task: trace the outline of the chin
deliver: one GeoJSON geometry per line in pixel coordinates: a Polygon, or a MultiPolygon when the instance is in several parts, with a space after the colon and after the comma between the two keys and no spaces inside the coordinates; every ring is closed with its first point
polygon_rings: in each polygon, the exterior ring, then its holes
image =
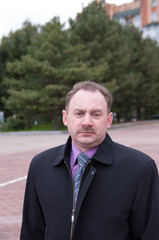
{"type": "Polygon", "coordinates": [[[81,140],[80,138],[79,143],[84,146],[85,145],[89,146],[90,144],[90,146],[94,145],[95,141],[96,140],[85,138],[82,139],[81,140]]]}
{"type": "Polygon", "coordinates": [[[86,141],[94,141],[95,139],[95,135],[91,134],[81,134],[83,135],[79,136],[79,139],[86,141]]]}

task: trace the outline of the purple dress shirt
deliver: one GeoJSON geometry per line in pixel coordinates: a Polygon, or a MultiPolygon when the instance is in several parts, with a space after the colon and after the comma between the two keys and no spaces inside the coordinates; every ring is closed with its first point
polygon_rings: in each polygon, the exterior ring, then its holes
{"type": "MultiPolygon", "coordinates": [[[[78,162],[76,161],[77,157],[81,152],[72,142],[72,147],[70,159],[70,165],[72,173],[72,176],[73,178],[76,171],[78,168],[78,162]]],[[[98,147],[95,147],[85,152],[84,153],[91,159],[93,155],[94,155],[97,150],[98,147]]]]}

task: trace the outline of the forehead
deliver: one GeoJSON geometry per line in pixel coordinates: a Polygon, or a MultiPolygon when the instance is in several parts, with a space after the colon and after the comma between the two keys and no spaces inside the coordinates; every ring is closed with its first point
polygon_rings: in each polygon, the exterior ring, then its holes
{"type": "Polygon", "coordinates": [[[92,91],[84,90],[79,90],[78,92],[74,94],[70,101],[69,108],[87,108],[96,108],[100,109],[107,107],[106,100],[100,91],[97,90],[93,92],[92,91]]]}

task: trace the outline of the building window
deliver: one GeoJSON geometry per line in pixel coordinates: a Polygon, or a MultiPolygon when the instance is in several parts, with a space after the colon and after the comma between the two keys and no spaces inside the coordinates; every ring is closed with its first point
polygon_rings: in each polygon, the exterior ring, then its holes
{"type": "Polygon", "coordinates": [[[124,26],[126,23],[126,22],[125,18],[121,17],[119,20],[119,23],[124,26]]]}
{"type": "Polygon", "coordinates": [[[151,38],[155,40],[157,40],[157,30],[156,26],[151,26],[149,33],[151,38]]]}
{"type": "Polygon", "coordinates": [[[140,15],[135,15],[133,19],[133,24],[136,28],[140,28],[141,26],[141,19],[140,15]]]}
{"type": "Polygon", "coordinates": [[[124,20],[126,20],[126,25],[130,25],[128,26],[132,25],[132,19],[129,17],[128,17],[124,20]]]}
{"type": "Polygon", "coordinates": [[[157,12],[153,12],[151,15],[152,22],[157,22],[157,12]]]}
{"type": "Polygon", "coordinates": [[[157,6],[157,0],[152,0],[152,6],[157,6]]]}
{"type": "Polygon", "coordinates": [[[152,39],[157,41],[158,39],[157,26],[153,25],[145,27],[143,29],[143,36],[144,38],[148,38],[148,37],[152,39]]]}

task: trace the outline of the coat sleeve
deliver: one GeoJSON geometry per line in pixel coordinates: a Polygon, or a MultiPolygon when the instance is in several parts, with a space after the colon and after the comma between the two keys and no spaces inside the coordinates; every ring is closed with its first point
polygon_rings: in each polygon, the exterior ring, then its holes
{"type": "Polygon", "coordinates": [[[157,168],[154,162],[155,161],[150,161],[143,171],[140,175],[137,185],[136,190],[136,196],[133,204],[131,222],[131,226],[132,234],[134,237],[134,239],[141,240],[151,240],[149,239],[158,240],[159,238],[159,181],[157,168]]]}
{"type": "Polygon", "coordinates": [[[25,192],[23,210],[23,214],[22,225],[21,229],[20,240],[36,240],[34,239],[40,240],[44,240],[45,238],[45,222],[42,210],[39,202],[37,196],[35,187],[35,183],[34,179],[35,177],[35,173],[32,168],[32,164],[31,164],[28,175],[25,192]]]}

